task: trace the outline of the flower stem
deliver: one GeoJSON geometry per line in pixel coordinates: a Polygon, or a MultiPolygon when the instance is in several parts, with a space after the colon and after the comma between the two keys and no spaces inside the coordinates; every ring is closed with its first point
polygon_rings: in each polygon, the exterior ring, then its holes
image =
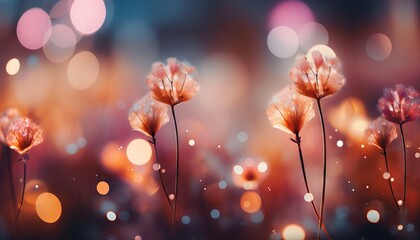
{"type": "Polygon", "coordinates": [[[405,215],[406,197],[406,177],[407,173],[406,162],[406,147],[404,134],[402,124],[399,124],[400,128],[401,135],[402,139],[403,148],[403,152],[404,170],[403,188],[403,197],[402,214],[402,218],[404,222],[405,215]]]}
{"type": "Polygon", "coordinates": [[[11,159],[9,150],[4,147],[3,150],[6,151],[6,162],[8,169],[9,182],[11,194],[13,206],[13,210],[15,215],[17,214],[16,209],[17,204],[14,182],[11,159]]]}
{"type": "MultiPolygon", "coordinates": [[[[313,196],[309,188],[305,168],[301,146],[301,139],[299,135],[297,133],[295,136],[295,140],[292,139],[292,141],[296,143],[298,147],[299,156],[302,170],[304,181],[307,192],[307,193],[311,194],[311,204],[315,214],[316,214],[318,222],[320,219],[320,217],[318,212],[316,208],[313,200],[313,196]]],[[[322,229],[329,240],[331,238],[325,226],[326,225],[322,225],[322,229]]]]}
{"type": "Polygon", "coordinates": [[[21,197],[20,203],[17,214],[16,219],[16,223],[17,223],[19,218],[23,203],[25,191],[26,183],[26,160],[28,160],[29,159],[25,153],[22,157],[23,165],[23,185],[21,197]]]}
{"type": "Polygon", "coordinates": [[[324,210],[325,195],[326,185],[326,179],[327,163],[326,158],[327,160],[326,151],[326,141],[325,126],[322,111],[320,100],[321,99],[317,99],[317,105],[319,110],[321,125],[322,129],[323,145],[323,174],[322,193],[321,200],[320,215],[318,229],[317,240],[321,239],[321,232],[320,230],[323,224],[323,220],[324,214],[323,216],[324,210]]]}
{"type": "MultiPolygon", "coordinates": [[[[398,210],[400,209],[394,193],[391,182],[391,178],[388,178],[388,181],[389,185],[392,195],[393,198],[396,205],[397,206],[398,210]]],[[[386,167],[386,172],[390,174],[388,163],[386,150],[384,150],[383,153],[385,161],[386,167]]]]}
{"type": "Polygon", "coordinates": [[[174,197],[174,202],[172,214],[171,225],[172,231],[173,231],[176,214],[177,205],[178,193],[179,170],[179,139],[178,130],[175,112],[174,105],[171,105],[171,111],[173,116],[174,122],[175,131],[176,139],[176,163],[175,178],[174,197]]]}
{"type": "MultiPolygon", "coordinates": [[[[165,195],[170,207],[171,207],[172,210],[172,206],[171,202],[169,198],[168,192],[166,188],[163,180],[162,169],[160,166],[158,171],[161,184],[165,195]]],[[[153,135],[152,138],[152,139],[155,153],[156,161],[159,165],[158,156],[158,155],[156,143],[156,139],[153,135]]]]}

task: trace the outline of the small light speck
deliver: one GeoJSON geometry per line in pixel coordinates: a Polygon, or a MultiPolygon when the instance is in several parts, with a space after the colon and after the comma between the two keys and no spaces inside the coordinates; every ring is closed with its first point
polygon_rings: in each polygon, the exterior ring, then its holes
{"type": "Polygon", "coordinates": [[[218,219],[220,216],[220,211],[217,209],[212,209],[210,213],[210,216],[214,219],[218,219]]]}
{"type": "Polygon", "coordinates": [[[356,190],[353,188],[352,191],[353,192],[356,190]]]}
{"type": "Polygon", "coordinates": [[[366,189],[369,189],[369,185],[366,185],[366,189]]]}
{"type": "Polygon", "coordinates": [[[403,202],[402,200],[398,200],[397,203],[399,206],[402,206],[403,202]]]}
{"type": "Polygon", "coordinates": [[[343,147],[344,144],[342,140],[338,140],[336,144],[338,148],[339,146],[340,148],[343,147]]]}
{"type": "Polygon", "coordinates": [[[349,179],[348,183],[350,184],[351,182],[349,179]]]}
{"type": "Polygon", "coordinates": [[[206,187],[203,188],[205,192],[207,189],[206,187]]]}
{"type": "Polygon", "coordinates": [[[416,159],[420,158],[420,153],[418,152],[415,153],[415,158],[418,158],[416,159]]]}
{"type": "Polygon", "coordinates": [[[221,145],[219,145],[216,147],[220,149],[221,147],[221,145]]]}
{"type": "Polygon", "coordinates": [[[402,231],[403,229],[403,224],[402,226],[401,224],[397,226],[397,230],[402,231]]]}
{"type": "Polygon", "coordinates": [[[175,197],[174,194],[169,194],[169,196],[168,196],[170,200],[174,200],[175,197]]]}
{"type": "Polygon", "coordinates": [[[332,138],[331,134],[328,138],[331,140],[332,138]]]}
{"type": "Polygon", "coordinates": [[[218,187],[221,189],[226,189],[227,185],[227,182],[223,180],[221,180],[220,182],[219,180],[218,187]]]}
{"type": "Polygon", "coordinates": [[[107,219],[110,221],[115,221],[116,219],[116,214],[112,211],[108,211],[106,214],[107,219]]]}
{"type": "Polygon", "coordinates": [[[362,157],[365,159],[368,157],[366,156],[362,157]]]}
{"type": "Polygon", "coordinates": [[[366,146],[363,144],[361,144],[361,148],[364,148],[366,146]]]}
{"type": "Polygon", "coordinates": [[[117,149],[121,151],[123,148],[123,146],[121,146],[117,149]]]}
{"type": "Polygon", "coordinates": [[[38,183],[36,186],[35,184],[35,189],[38,189],[39,187],[38,183]]]}
{"type": "Polygon", "coordinates": [[[189,224],[191,220],[189,216],[185,215],[183,217],[182,215],[181,222],[185,225],[189,224]]]}
{"type": "Polygon", "coordinates": [[[338,132],[338,129],[333,130],[336,132],[338,132]]]}
{"type": "Polygon", "coordinates": [[[190,131],[187,129],[184,131],[187,133],[190,131]]]}
{"type": "Polygon", "coordinates": [[[194,146],[195,144],[195,140],[194,139],[190,139],[188,143],[190,147],[191,146],[194,146]]]}

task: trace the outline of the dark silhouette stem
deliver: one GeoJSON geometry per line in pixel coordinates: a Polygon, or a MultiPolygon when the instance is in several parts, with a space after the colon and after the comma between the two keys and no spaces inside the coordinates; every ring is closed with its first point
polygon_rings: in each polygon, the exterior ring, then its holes
{"type": "Polygon", "coordinates": [[[326,151],[326,139],[325,126],[322,111],[320,100],[321,99],[317,99],[317,103],[319,111],[321,124],[322,129],[323,145],[323,172],[322,193],[321,200],[320,215],[318,229],[317,240],[321,239],[321,232],[320,230],[323,224],[324,210],[325,197],[326,183],[326,179],[327,173],[326,175],[327,167],[327,163],[326,158],[327,160],[326,151]]]}
{"type": "Polygon", "coordinates": [[[15,215],[17,214],[16,210],[17,202],[15,188],[14,184],[14,180],[12,166],[10,155],[11,154],[7,154],[9,155],[6,159],[6,161],[8,169],[9,182],[11,194],[13,206],[13,210],[15,215]]]}
{"type": "Polygon", "coordinates": [[[20,203],[17,214],[16,219],[16,223],[18,222],[21,211],[23,204],[24,197],[26,184],[26,161],[30,159],[29,158],[27,154],[23,154],[22,156],[23,166],[23,185],[21,197],[20,203]]]}
{"type": "MultiPolygon", "coordinates": [[[[391,182],[391,178],[388,178],[388,181],[389,185],[392,195],[393,198],[396,205],[399,211],[400,207],[399,206],[393,190],[391,182]]],[[[386,150],[384,149],[383,153],[386,167],[386,172],[390,174],[388,163],[386,150]]]]}
{"type": "Polygon", "coordinates": [[[400,128],[401,135],[402,139],[403,149],[403,154],[404,170],[403,189],[403,195],[402,214],[402,224],[404,224],[405,216],[406,198],[406,185],[407,173],[406,154],[406,147],[404,134],[402,124],[399,124],[400,128]]]}
{"type": "MultiPolygon", "coordinates": [[[[165,186],[163,179],[163,177],[161,165],[160,165],[158,171],[161,184],[165,195],[170,207],[172,208],[171,200],[169,198],[168,192],[165,186]]],[[[160,164],[159,162],[157,148],[156,143],[156,139],[153,135],[152,137],[152,143],[154,147],[155,155],[156,159],[156,163],[160,164]]]]}
{"type": "Polygon", "coordinates": [[[179,139],[178,130],[175,112],[174,105],[171,105],[171,111],[173,116],[174,122],[175,131],[176,139],[176,163],[175,178],[174,197],[174,203],[173,207],[171,225],[172,230],[173,232],[177,206],[178,195],[178,191],[179,171],[179,139]]]}
{"type": "MultiPolygon", "coordinates": [[[[295,140],[292,139],[292,141],[296,143],[298,147],[299,156],[302,170],[305,185],[307,192],[307,193],[311,194],[311,204],[318,221],[320,220],[320,217],[318,212],[314,203],[313,196],[310,190],[309,185],[307,179],[305,168],[301,146],[301,139],[298,133],[295,136],[295,140]]],[[[328,239],[332,239],[331,238],[324,224],[322,226],[322,230],[323,230],[325,234],[328,239]]]]}

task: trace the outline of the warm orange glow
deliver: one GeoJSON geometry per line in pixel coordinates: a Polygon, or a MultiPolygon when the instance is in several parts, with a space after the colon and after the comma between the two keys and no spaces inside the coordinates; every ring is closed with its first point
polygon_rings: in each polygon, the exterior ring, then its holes
{"type": "Polygon", "coordinates": [[[60,217],[62,212],[62,208],[60,200],[53,194],[48,192],[44,192],[37,197],[36,204],[36,211],[39,218],[43,221],[47,223],[53,223],[57,221],[60,217]]]}
{"type": "Polygon", "coordinates": [[[102,149],[101,156],[101,162],[103,166],[109,170],[116,172],[123,172],[129,165],[125,152],[122,148],[121,146],[114,142],[110,142],[102,149]]]}
{"type": "Polygon", "coordinates": [[[98,193],[102,195],[104,195],[108,194],[109,190],[110,190],[110,188],[108,183],[104,181],[100,181],[100,183],[99,181],[96,187],[98,193]]]}
{"type": "Polygon", "coordinates": [[[99,74],[99,63],[95,55],[88,51],[82,51],[75,55],[70,61],[68,65],[67,72],[68,81],[72,87],[78,90],[88,89],[96,80],[99,74]]]}
{"type": "Polygon", "coordinates": [[[145,164],[151,159],[152,155],[152,149],[150,145],[146,140],[140,139],[133,139],[128,145],[126,151],[127,156],[130,162],[136,165],[143,165],[145,164]]]}
{"type": "Polygon", "coordinates": [[[259,195],[259,194],[254,191],[248,191],[243,193],[240,199],[240,205],[243,211],[247,212],[248,213],[254,213],[258,211],[261,207],[261,199],[259,195]]]}

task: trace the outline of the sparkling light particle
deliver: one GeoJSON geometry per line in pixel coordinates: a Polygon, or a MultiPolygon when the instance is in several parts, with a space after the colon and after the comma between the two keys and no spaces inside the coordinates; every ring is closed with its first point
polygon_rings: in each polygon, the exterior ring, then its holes
{"type": "Polygon", "coordinates": [[[106,214],[107,219],[110,221],[115,221],[117,216],[116,216],[115,212],[111,211],[108,211],[106,214]]]}
{"type": "Polygon", "coordinates": [[[155,171],[159,171],[161,169],[161,165],[157,163],[154,163],[152,167],[153,170],[155,171]]]}
{"type": "Polygon", "coordinates": [[[49,16],[45,11],[40,8],[31,8],[24,13],[20,18],[18,22],[16,31],[19,42],[26,48],[31,50],[35,50],[40,48],[46,44],[50,37],[52,25],[51,20],[49,16]]]}
{"type": "Polygon", "coordinates": [[[100,181],[100,183],[99,181],[96,187],[98,193],[102,195],[104,195],[108,194],[109,190],[110,190],[110,188],[108,183],[104,181],[100,181]]]}
{"type": "Polygon", "coordinates": [[[87,35],[92,34],[99,30],[99,29],[103,24],[105,20],[106,14],[106,8],[105,4],[103,0],[88,0],[90,1],[82,0],[75,0],[72,5],[70,11],[70,18],[73,25],[80,33],[87,35]]]}
{"type": "Polygon", "coordinates": [[[384,174],[383,172],[383,177],[386,181],[387,180],[390,178],[390,173],[389,172],[385,172],[384,174]]]}
{"type": "Polygon", "coordinates": [[[169,196],[168,196],[170,200],[174,200],[175,199],[175,195],[173,194],[169,194],[169,196]]]}
{"type": "Polygon", "coordinates": [[[294,224],[289,224],[291,225],[287,225],[283,230],[282,234],[284,239],[287,240],[304,240],[305,238],[305,233],[303,229],[303,228],[298,225],[294,224]]]}
{"type": "Polygon", "coordinates": [[[258,211],[261,207],[261,199],[259,195],[259,194],[254,191],[248,191],[243,193],[240,199],[240,205],[243,211],[247,212],[248,213],[254,213],[258,211]]]}
{"type": "Polygon", "coordinates": [[[268,166],[266,162],[260,162],[257,167],[258,171],[262,173],[266,172],[268,168],[268,166]]]}
{"type": "Polygon", "coordinates": [[[402,200],[398,200],[397,203],[399,206],[402,206],[403,202],[402,200]]]}
{"type": "Polygon", "coordinates": [[[402,226],[401,224],[397,226],[397,230],[402,231],[403,229],[403,224],[402,226]]]}
{"type": "Polygon", "coordinates": [[[344,144],[342,140],[338,140],[336,144],[338,148],[339,146],[340,148],[343,147],[344,144]]]}
{"type": "Polygon", "coordinates": [[[304,196],[304,200],[307,202],[312,202],[314,198],[313,199],[313,194],[309,193],[306,193],[304,196]]]}
{"type": "Polygon", "coordinates": [[[6,71],[9,75],[13,75],[17,74],[20,68],[20,62],[17,58],[13,58],[9,60],[6,65],[6,71]]]}
{"type": "Polygon", "coordinates": [[[130,162],[136,165],[143,165],[147,163],[151,159],[152,155],[152,149],[150,145],[150,143],[145,140],[141,139],[133,139],[128,145],[126,149],[126,155],[130,162]]]}
{"type": "Polygon", "coordinates": [[[279,58],[288,58],[295,54],[299,46],[299,40],[297,35],[295,31],[289,27],[285,26],[280,26],[272,29],[268,35],[267,40],[267,45],[270,52],[275,56],[279,58]]]}
{"type": "Polygon", "coordinates": [[[194,146],[195,144],[195,140],[194,139],[190,139],[188,142],[189,146],[194,146]]]}
{"type": "Polygon", "coordinates": [[[391,41],[385,34],[379,33],[375,33],[370,36],[367,41],[365,46],[368,56],[374,60],[378,61],[382,61],[388,58],[392,51],[392,45],[391,41]]]}
{"type": "Polygon", "coordinates": [[[36,212],[39,218],[43,221],[47,223],[55,223],[60,217],[62,212],[62,208],[60,200],[53,194],[48,192],[44,192],[39,195],[36,200],[35,206],[36,212]]]}
{"type": "Polygon", "coordinates": [[[415,153],[415,158],[418,158],[416,159],[420,158],[420,153],[418,152],[415,153]]]}
{"type": "Polygon", "coordinates": [[[73,56],[68,65],[67,70],[67,77],[69,82],[72,87],[78,90],[83,90],[88,88],[95,82],[98,77],[99,73],[99,63],[95,55],[88,51],[82,51],[73,56]]]}
{"type": "Polygon", "coordinates": [[[243,169],[240,165],[235,165],[233,168],[233,172],[234,170],[235,174],[239,175],[243,174],[243,169]]]}
{"type": "Polygon", "coordinates": [[[370,210],[368,211],[366,216],[368,221],[372,223],[376,223],[379,222],[380,218],[380,215],[378,211],[376,210],[370,210]]]}

